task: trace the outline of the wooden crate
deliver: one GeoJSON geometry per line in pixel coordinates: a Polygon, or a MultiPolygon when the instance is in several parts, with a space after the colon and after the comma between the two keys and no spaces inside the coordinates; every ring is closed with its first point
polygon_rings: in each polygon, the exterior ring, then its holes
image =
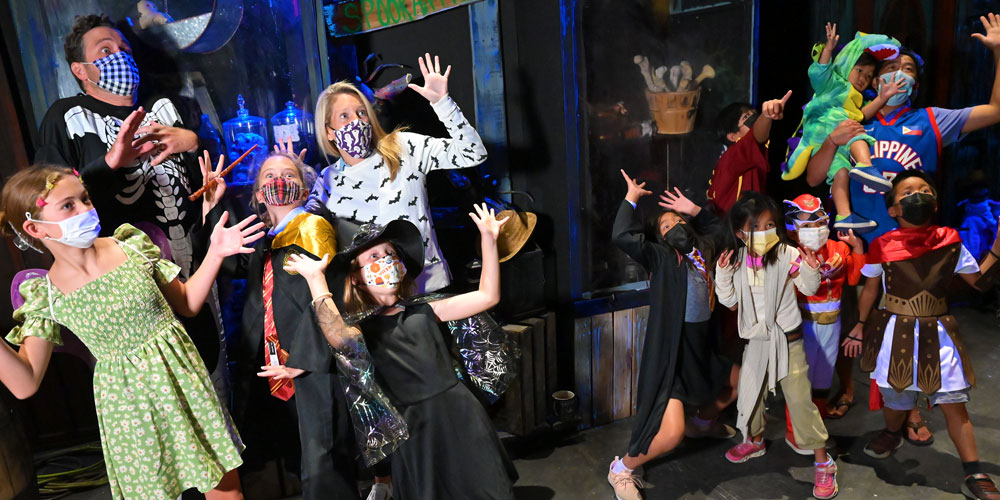
{"type": "Polygon", "coordinates": [[[523,319],[517,324],[507,325],[503,327],[517,339],[521,354],[520,372],[517,378],[507,390],[501,401],[497,403],[496,418],[497,427],[512,434],[519,435],[526,435],[539,426],[544,425],[549,411],[549,396],[557,390],[556,343],[556,329],[555,313],[550,312],[541,317],[523,319]]]}
{"type": "Polygon", "coordinates": [[[574,362],[575,386],[584,427],[607,424],[615,420],[632,416],[635,408],[635,385],[648,316],[649,306],[642,306],[577,319],[575,323],[574,342],[574,362]]]}
{"type": "Polygon", "coordinates": [[[531,326],[510,324],[503,326],[504,330],[518,341],[518,345],[521,351],[521,358],[518,375],[507,389],[497,405],[495,421],[497,428],[515,435],[525,435],[535,427],[535,407],[533,357],[533,342],[534,332],[531,326]]]}

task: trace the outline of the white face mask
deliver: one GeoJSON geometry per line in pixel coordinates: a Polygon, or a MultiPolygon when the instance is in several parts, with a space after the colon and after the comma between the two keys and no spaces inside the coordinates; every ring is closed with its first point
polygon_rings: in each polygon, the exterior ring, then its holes
{"type": "Polygon", "coordinates": [[[822,227],[806,228],[802,228],[798,229],[798,237],[800,244],[806,248],[813,251],[817,251],[827,243],[830,232],[829,227],[823,226],[822,227]]]}
{"type": "Polygon", "coordinates": [[[38,220],[32,218],[29,212],[25,213],[27,220],[37,223],[52,224],[57,224],[60,228],[63,235],[59,238],[46,237],[45,239],[56,241],[72,247],[81,248],[89,248],[97,238],[101,229],[99,218],[95,209],[92,209],[88,211],[57,222],[38,220]]]}

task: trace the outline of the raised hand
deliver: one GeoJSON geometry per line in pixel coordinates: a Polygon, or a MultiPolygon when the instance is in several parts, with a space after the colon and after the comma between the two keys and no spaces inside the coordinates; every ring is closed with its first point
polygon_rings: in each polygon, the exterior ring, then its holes
{"type": "Polygon", "coordinates": [[[621,172],[626,181],[628,189],[625,199],[634,204],[637,203],[641,197],[652,194],[652,192],[645,189],[644,188],[647,182],[637,183],[636,179],[631,178],[622,168],[621,172]]]}
{"type": "Polygon", "coordinates": [[[146,144],[155,143],[154,149],[159,153],[151,161],[151,165],[157,165],[166,160],[170,155],[193,151],[198,147],[198,135],[192,131],[182,128],[165,126],[155,121],[151,121],[149,125],[143,126],[135,132],[143,136],[135,140],[132,145],[136,147],[146,144]]]}
{"type": "Polygon", "coordinates": [[[319,260],[315,260],[306,256],[295,253],[289,253],[288,259],[282,268],[289,273],[297,273],[308,280],[321,279],[325,277],[325,272],[330,260],[329,254],[324,254],[323,258],[319,260]]]}
{"type": "Polygon", "coordinates": [[[856,357],[860,354],[862,349],[863,330],[863,326],[860,322],[850,331],[846,339],[841,344],[844,349],[844,354],[849,357],[856,357]]]}
{"type": "Polygon", "coordinates": [[[786,104],[793,92],[790,90],[780,99],[775,99],[764,102],[762,106],[761,116],[774,120],[781,120],[783,117],[783,111],[786,104]]]}
{"type": "Polygon", "coordinates": [[[488,207],[485,203],[478,205],[474,205],[475,213],[468,213],[479,229],[483,237],[490,237],[495,241],[498,237],[500,228],[509,218],[508,216],[501,220],[497,220],[493,209],[488,207]]]}
{"type": "Polygon", "coordinates": [[[858,254],[864,254],[864,247],[861,238],[860,238],[854,234],[853,229],[849,229],[847,233],[839,230],[837,235],[838,239],[845,242],[852,248],[852,252],[858,254]]]}
{"type": "Polygon", "coordinates": [[[988,48],[996,53],[1000,48],[1000,14],[988,13],[988,16],[981,16],[980,18],[985,30],[985,34],[975,33],[971,35],[982,43],[988,48]]]}
{"type": "MultiPolygon", "coordinates": [[[[279,153],[285,153],[295,155],[293,148],[293,142],[290,135],[286,137],[276,139],[277,144],[273,145],[274,152],[279,153]]],[[[300,161],[304,161],[308,149],[302,148],[297,155],[300,161]]]]}
{"type": "Polygon", "coordinates": [[[144,108],[140,107],[128,116],[122,123],[113,145],[105,156],[105,161],[112,170],[130,165],[142,155],[148,153],[157,146],[149,142],[138,143],[135,137],[146,114],[144,108]]]}
{"type": "Polygon", "coordinates": [[[205,192],[203,200],[203,216],[209,212],[222,198],[226,190],[227,184],[220,172],[224,169],[225,155],[220,155],[215,169],[212,168],[210,157],[208,151],[204,151],[202,156],[198,158],[203,180],[205,186],[210,186],[205,192]]]}
{"type": "Polygon", "coordinates": [[[878,92],[878,96],[886,100],[886,101],[892,97],[906,90],[907,82],[901,78],[897,81],[898,74],[893,73],[889,82],[883,82],[879,85],[878,92]]]}
{"type": "Polygon", "coordinates": [[[676,186],[673,193],[668,190],[664,190],[664,194],[659,196],[661,200],[658,205],[666,209],[675,211],[687,215],[694,216],[701,212],[701,207],[697,205],[685,196],[676,186]]]}
{"type": "Polygon", "coordinates": [[[730,266],[732,257],[734,255],[734,251],[730,249],[725,251],[721,253],[717,261],[719,268],[725,268],[730,266]]]}
{"type": "Polygon", "coordinates": [[[430,53],[425,53],[424,57],[418,59],[419,65],[424,81],[424,85],[420,86],[410,83],[408,87],[424,97],[432,104],[436,103],[448,93],[448,87],[447,83],[451,68],[449,64],[442,75],[438,56],[431,57],[430,53]]]}
{"type": "Polygon", "coordinates": [[[827,22],[825,27],[826,33],[826,46],[832,48],[836,46],[839,40],[839,36],[837,33],[837,24],[833,23],[827,22]]]}
{"type": "Polygon", "coordinates": [[[251,222],[255,219],[257,215],[251,215],[232,227],[226,227],[225,224],[228,219],[228,212],[224,212],[219,221],[215,226],[210,237],[210,246],[208,253],[218,257],[225,257],[239,253],[253,253],[253,249],[246,246],[264,236],[262,230],[265,226],[261,221],[251,226],[251,222]]]}
{"type": "Polygon", "coordinates": [[[819,258],[815,251],[803,247],[799,247],[798,250],[801,257],[803,263],[814,269],[818,269],[820,267],[820,263],[819,258]]]}

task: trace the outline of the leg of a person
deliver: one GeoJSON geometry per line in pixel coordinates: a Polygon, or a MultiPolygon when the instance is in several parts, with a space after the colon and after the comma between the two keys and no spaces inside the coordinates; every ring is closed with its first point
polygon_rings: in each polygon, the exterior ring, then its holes
{"type": "Polygon", "coordinates": [[[827,461],[825,446],[828,436],[827,430],[817,407],[813,404],[803,341],[799,340],[788,343],[788,374],[780,382],[792,422],[795,441],[800,448],[810,450],[816,450],[818,463],[827,461]]]}
{"type": "Polygon", "coordinates": [[[870,148],[868,142],[861,140],[857,140],[850,145],[850,154],[858,165],[868,166],[872,164],[870,148]]]}
{"type": "Polygon", "coordinates": [[[831,324],[814,324],[815,340],[817,344],[817,350],[814,354],[814,358],[807,358],[810,368],[810,380],[813,390],[829,390],[832,385],[835,364],[838,356],[841,324],[839,319],[831,324]]]}
{"type": "Polygon", "coordinates": [[[851,208],[849,192],[849,184],[850,180],[847,168],[842,168],[834,174],[831,189],[831,193],[834,203],[837,216],[845,217],[851,214],[851,208]]]}
{"type": "Polygon", "coordinates": [[[216,487],[205,494],[206,500],[243,500],[243,495],[237,468],[227,472],[216,487]]]}
{"type": "Polygon", "coordinates": [[[715,400],[699,408],[697,412],[697,417],[704,420],[713,420],[717,418],[722,411],[734,402],[738,396],[738,386],[740,371],[740,365],[734,363],[730,371],[729,378],[725,385],[720,391],[715,400]]]}
{"type": "MultiPolygon", "coordinates": [[[[908,391],[898,392],[891,388],[879,387],[880,392],[884,401],[883,412],[887,430],[891,432],[897,432],[902,428],[908,412],[914,409],[917,399],[914,391],[908,391]]],[[[876,382],[872,380],[873,385],[876,382]]]]}
{"type": "Polygon", "coordinates": [[[342,400],[342,393],[335,374],[310,373],[295,380],[295,402],[297,409],[302,456],[301,465],[301,477],[303,489],[303,500],[315,500],[333,498],[360,499],[353,456],[347,439],[352,439],[353,435],[346,407],[342,400]]]}
{"type": "Polygon", "coordinates": [[[634,469],[657,457],[674,449],[683,439],[685,422],[683,403],[677,399],[670,399],[662,417],[659,429],[653,438],[646,453],[635,456],[625,456],[621,462],[630,469],[634,469]]]}
{"type": "Polygon", "coordinates": [[[973,427],[970,420],[964,403],[944,403],[939,405],[946,419],[949,435],[955,445],[962,462],[971,462],[979,460],[973,427]]]}
{"type": "Polygon", "coordinates": [[[749,441],[755,441],[761,438],[766,428],[765,405],[765,400],[768,392],[766,379],[761,385],[758,395],[756,403],[753,409],[748,422],[748,436],[743,437],[749,441]]]}
{"type": "MultiPolygon", "coordinates": [[[[842,295],[840,317],[841,324],[840,337],[841,342],[856,324],[858,320],[857,301],[861,286],[852,286],[845,284],[842,295]]],[[[854,389],[853,368],[854,358],[844,355],[842,351],[838,351],[838,357],[836,365],[836,372],[840,388],[836,398],[831,402],[835,403],[842,397],[847,401],[854,402],[854,389]]],[[[834,410],[828,406],[828,410],[834,410]]]]}

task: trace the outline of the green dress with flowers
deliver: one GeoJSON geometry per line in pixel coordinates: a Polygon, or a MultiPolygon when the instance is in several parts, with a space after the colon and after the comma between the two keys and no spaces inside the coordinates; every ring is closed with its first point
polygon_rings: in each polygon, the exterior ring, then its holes
{"type": "Polygon", "coordinates": [[[60,324],[76,334],[98,360],[94,371],[93,386],[104,455],[113,498],[175,500],[185,489],[196,488],[205,493],[216,486],[225,472],[240,466],[243,444],[229,416],[219,402],[201,358],[157,285],[171,282],[178,274],[179,266],[160,258],[160,251],[144,233],[128,224],[118,227],[113,236],[127,256],[125,263],[74,291],[63,295],[45,276],[24,281],[19,288],[26,303],[14,312],[14,319],[22,324],[11,331],[6,340],[19,345],[31,335],[60,345],[60,324]]]}

